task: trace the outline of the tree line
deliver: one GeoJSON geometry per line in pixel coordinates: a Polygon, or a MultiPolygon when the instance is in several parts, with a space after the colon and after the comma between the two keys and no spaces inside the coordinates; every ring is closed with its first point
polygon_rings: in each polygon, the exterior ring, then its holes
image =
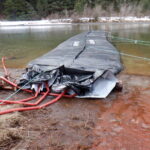
{"type": "Polygon", "coordinates": [[[52,14],[57,14],[61,17],[68,16],[68,17],[75,13],[80,15],[83,11],[85,7],[88,8],[93,9],[98,6],[101,6],[102,10],[108,11],[109,6],[111,6],[112,10],[115,12],[119,12],[122,6],[123,5],[130,6],[130,5],[134,6],[135,9],[140,6],[140,10],[142,13],[146,12],[150,10],[150,4],[149,0],[0,0],[0,17],[4,19],[11,20],[34,20],[44,18],[52,14]]]}

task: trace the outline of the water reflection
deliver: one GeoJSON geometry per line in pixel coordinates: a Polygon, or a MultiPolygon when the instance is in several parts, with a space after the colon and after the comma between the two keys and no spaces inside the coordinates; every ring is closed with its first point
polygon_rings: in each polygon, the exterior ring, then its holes
{"type": "MultiPolygon", "coordinates": [[[[45,53],[52,49],[65,40],[74,35],[85,31],[98,30],[103,30],[111,32],[114,35],[133,39],[150,41],[150,23],[94,23],[86,24],[82,24],[72,24],[63,25],[65,24],[60,25],[42,26],[26,26],[0,27],[0,57],[4,56],[8,56],[10,58],[7,62],[7,66],[16,68],[17,67],[25,67],[28,62],[33,59],[40,56],[45,53]]],[[[127,57],[122,57],[126,68],[126,72],[130,73],[139,74],[150,74],[149,67],[150,63],[146,61],[138,60],[127,57]]],[[[117,48],[122,52],[134,55],[150,58],[150,46],[144,46],[126,43],[116,43],[117,48]]]]}

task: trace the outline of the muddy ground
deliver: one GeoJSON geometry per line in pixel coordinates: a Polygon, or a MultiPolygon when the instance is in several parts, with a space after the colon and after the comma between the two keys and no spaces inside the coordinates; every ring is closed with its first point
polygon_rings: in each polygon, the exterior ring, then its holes
{"type": "MultiPolygon", "coordinates": [[[[105,99],[71,99],[63,98],[58,102],[44,109],[25,112],[17,112],[0,116],[0,150],[149,150],[150,148],[150,77],[146,76],[130,75],[122,73],[119,77],[123,82],[124,87],[122,92],[112,92],[109,97],[105,99]]],[[[19,78],[23,70],[10,69],[11,75],[15,78],[19,78]]],[[[0,98],[4,99],[10,95],[12,91],[0,90],[0,98]]],[[[12,98],[15,99],[20,99],[31,95],[22,92],[12,98]]],[[[7,109],[13,107],[20,107],[16,105],[10,105],[8,106],[0,106],[0,110],[7,109]]],[[[47,101],[52,98],[47,97],[47,101]]],[[[2,70],[0,70],[0,71],[2,75],[2,70]]]]}

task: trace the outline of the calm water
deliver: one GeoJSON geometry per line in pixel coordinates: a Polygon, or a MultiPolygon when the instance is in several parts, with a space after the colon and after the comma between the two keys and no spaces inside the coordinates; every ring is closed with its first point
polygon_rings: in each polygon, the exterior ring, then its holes
{"type": "MultiPolygon", "coordinates": [[[[7,61],[7,67],[22,68],[26,66],[28,62],[35,58],[40,56],[45,53],[57,46],[60,43],[72,36],[84,31],[97,30],[103,30],[112,32],[112,35],[134,39],[150,41],[150,24],[146,23],[137,24],[137,23],[133,24],[129,23],[115,23],[111,24],[85,24],[63,25],[41,26],[34,26],[30,27],[26,26],[18,27],[0,27],[0,57],[5,56],[10,57],[7,61]]],[[[129,57],[122,57],[126,72],[135,74],[139,74],[150,75],[150,62],[131,58],[129,57]]],[[[122,52],[134,55],[150,58],[150,46],[144,46],[126,43],[116,43],[117,48],[122,52]]]]}

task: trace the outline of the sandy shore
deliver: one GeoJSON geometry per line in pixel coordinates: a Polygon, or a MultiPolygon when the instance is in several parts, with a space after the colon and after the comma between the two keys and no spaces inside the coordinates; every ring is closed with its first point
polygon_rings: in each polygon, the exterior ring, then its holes
{"type": "MultiPolygon", "coordinates": [[[[0,133],[0,149],[7,150],[13,150],[28,149],[32,150],[39,149],[62,150],[104,150],[113,149],[111,150],[122,149],[143,150],[150,149],[150,111],[149,112],[150,104],[149,100],[150,94],[150,83],[149,76],[130,75],[122,73],[119,77],[123,82],[124,87],[122,92],[112,92],[108,98],[100,100],[101,99],[68,99],[64,98],[58,102],[44,109],[32,111],[12,113],[0,116],[0,128],[2,129],[0,133]]],[[[13,77],[19,79],[23,70],[19,69],[9,69],[13,77]]],[[[0,90],[0,98],[4,99],[14,91],[0,90]]],[[[19,99],[31,96],[29,94],[20,92],[13,98],[19,99]]],[[[0,110],[6,109],[20,106],[14,105],[7,106],[0,106],[0,110]]],[[[46,101],[49,101],[51,98],[47,96],[46,101]]]]}

